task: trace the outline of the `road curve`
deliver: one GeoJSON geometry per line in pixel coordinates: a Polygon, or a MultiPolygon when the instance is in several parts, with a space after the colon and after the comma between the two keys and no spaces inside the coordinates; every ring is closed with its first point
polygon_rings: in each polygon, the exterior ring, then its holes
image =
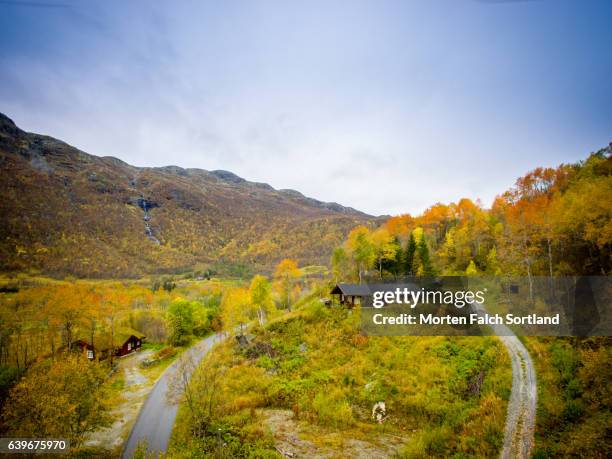
{"type": "MultiPolygon", "coordinates": [[[[166,370],[158,380],[149,394],[142,407],[125,445],[122,456],[123,459],[131,459],[139,442],[146,441],[148,452],[163,452],[167,450],[170,437],[178,409],[178,405],[167,400],[166,394],[169,382],[177,369],[178,359],[166,370]]],[[[219,339],[215,334],[196,344],[186,351],[195,362],[200,361],[219,339]]]]}
{"type": "MultiPolygon", "coordinates": [[[[501,324],[492,326],[493,331],[506,348],[511,360],[512,370],[512,386],[510,399],[508,403],[503,447],[500,453],[500,458],[505,459],[515,458],[526,459],[530,457],[534,444],[534,436],[537,401],[537,385],[535,369],[531,357],[523,344],[508,326],[501,324]]],[[[483,304],[474,308],[479,315],[483,315],[487,313],[483,304]]]]}

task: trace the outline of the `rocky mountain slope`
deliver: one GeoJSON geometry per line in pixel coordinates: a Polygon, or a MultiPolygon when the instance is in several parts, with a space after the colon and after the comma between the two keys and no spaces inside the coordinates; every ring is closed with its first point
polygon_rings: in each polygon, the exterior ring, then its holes
{"type": "Polygon", "coordinates": [[[285,257],[295,257],[305,264],[326,264],[332,248],[343,240],[349,230],[356,225],[375,222],[375,218],[350,208],[309,198],[294,190],[276,190],[268,184],[249,182],[228,171],[210,171],[177,167],[145,168],[134,167],[116,158],[90,155],[54,138],[22,131],[7,117],[0,114],[0,258],[3,271],[35,270],[50,274],[102,277],[138,276],[149,273],[175,272],[195,266],[253,264],[265,269],[285,257]]]}

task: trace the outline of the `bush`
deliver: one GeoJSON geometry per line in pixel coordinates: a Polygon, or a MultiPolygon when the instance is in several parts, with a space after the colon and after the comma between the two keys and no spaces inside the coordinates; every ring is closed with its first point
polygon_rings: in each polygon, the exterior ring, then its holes
{"type": "Polygon", "coordinates": [[[354,424],[354,419],[351,407],[340,390],[335,389],[329,392],[325,391],[318,392],[315,397],[312,404],[312,409],[316,416],[318,422],[322,425],[328,426],[336,428],[349,427],[354,424]]]}

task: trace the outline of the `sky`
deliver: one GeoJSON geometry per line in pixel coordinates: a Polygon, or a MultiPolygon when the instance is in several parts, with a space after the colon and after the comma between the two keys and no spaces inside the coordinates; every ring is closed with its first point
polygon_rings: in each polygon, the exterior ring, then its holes
{"type": "Polygon", "coordinates": [[[577,161],[612,142],[612,1],[539,0],[401,0],[218,1],[0,0],[0,109],[24,130],[51,135],[94,155],[117,157],[135,166],[174,166],[229,170],[249,180],[269,183],[276,188],[290,188],[324,201],[334,201],[376,215],[420,212],[435,203],[480,198],[486,207],[521,175],[536,167],[577,161]]]}

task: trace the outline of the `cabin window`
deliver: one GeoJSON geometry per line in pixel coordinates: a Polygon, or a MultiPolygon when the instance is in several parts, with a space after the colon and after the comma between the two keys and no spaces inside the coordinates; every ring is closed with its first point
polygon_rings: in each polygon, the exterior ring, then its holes
{"type": "Polygon", "coordinates": [[[128,342],[127,349],[129,352],[132,348],[132,343],[130,342],[128,342]]]}
{"type": "Polygon", "coordinates": [[[94,354],[93,350],[87,350],[87,358],[91,360],[94,358],[94,354]]]}

